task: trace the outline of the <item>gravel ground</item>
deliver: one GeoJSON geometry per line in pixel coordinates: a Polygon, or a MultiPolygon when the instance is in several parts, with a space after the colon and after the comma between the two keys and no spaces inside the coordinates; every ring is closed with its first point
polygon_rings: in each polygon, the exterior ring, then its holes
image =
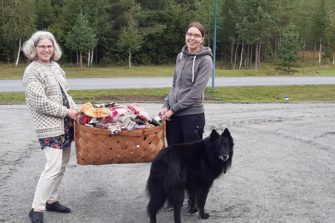
{"type": "MultiPolygon", "coordinates": [[[[310,104],[206,104],[206,136],[213,127],[221,131],[227,126],[235,139],[235,151],[232,168],[228,173],[215,181],[208,198],[206,207],[211,217],[207,220],[199,220],[197,216],[182,216],[182,221],[187,223],[202,222],[217,223],[228,222],[232,223],[251,222],[335,222],[335,129],[335,104],[319,103],[310,104]]],[[[148,201],[145,191],[145,184],[149,173],[150,163],[128,164],[113,164],[97,166],[85,166],[76,164],[75,151],[73,147],[70,163],[62,183],[60,201],[72,208],[73,212],[69,214],[45,213],[45,222],[102,223],[137,223],[148,222],[146,207],[148,201]]],[[[45,162],[44,156],[37,143],[36,137],[33,131],[30,117],[25,106],[17,105],[13,106],[0,106],[0,114],[2,118],[0,125],[0,222],[29,222],[28,214],[37,182],[45,162]]],[[[173,214],[169,212],[159,212],[158,222],[165,223],[173,222],[173,214]]],[[[141,104],[148,112],[158,113],[160,104],[141,104]]]]}

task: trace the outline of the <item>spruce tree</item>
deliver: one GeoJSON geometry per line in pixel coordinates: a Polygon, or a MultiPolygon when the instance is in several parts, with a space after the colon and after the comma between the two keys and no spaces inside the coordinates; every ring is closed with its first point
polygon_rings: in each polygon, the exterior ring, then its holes
{"type": "Polygon", "coordinates": [[[81,13],[80,13],[77,18],[76,22],[72,27],[71,31],[67,34],[66,41],[66,46],[70,49],[75,50],[78,54],[79,52],[79,61],[80,67],[82,67],[83,53],[83,52],[87,52],[88,53],[92,51],[96,45],[97,41],[96,36],[92,29],[89,25],[88,21],[85,16],[81,13]]]}
{"type": "Polygon", "coordinates": [[[287,67],[287,68],[289,72],[291,67],[298,59],[298,52],[301,48],[300,40],[300,36],[296,29],[294,25],[290,24],[284,30],[282,38],[281,45],[279,52],[279,56],[281,60],[281,65],[287,67]]]}

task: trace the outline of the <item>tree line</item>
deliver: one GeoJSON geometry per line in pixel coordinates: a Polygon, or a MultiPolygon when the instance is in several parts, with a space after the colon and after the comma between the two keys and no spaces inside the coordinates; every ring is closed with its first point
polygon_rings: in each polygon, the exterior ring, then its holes
{"type": "MultiPolygon", "coordinates": [[[[146,65],[153,64],[166,64],[173,63],[176,55],[184,44],[185,34],[185,29],[191,21],[200,21],[207,29],[206,45],[213,47],[214,13],[214,0],[23,0],[0,0],[1,17],[0,48],[0,61],[4,63],[15,63],[26,62],[20,52],[23,42],[30,37],[32,33],[38,30],[47,30],[53,33],[63,49],[62,63],[85,66],[109,64],[130,66],[134,64],[146,65]]],[[[217,0],[216,60],[220,65],[235,69],[257,67],[262,63],[281,63],[289,67],[297,61],[297,52],[303,53],[310,51],[316,53],[319,63],[335,63],[335,0],[217,0]]]]}

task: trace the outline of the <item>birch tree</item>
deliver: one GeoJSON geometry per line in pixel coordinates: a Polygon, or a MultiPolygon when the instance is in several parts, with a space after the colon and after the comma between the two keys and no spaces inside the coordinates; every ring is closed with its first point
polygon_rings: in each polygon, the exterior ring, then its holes
{"type": "MultiPolygon", "coordinates": [[[[326,29],[325,35],[325,39],[327,43],[327,46],[326,55],[329,56],[333,65],[335,64],[335,17],[331,17],[330,19],[329,17],[329,23],[326,29]]],[[[335,13],[335,8],[329,10],[330,13],[328,14],[334,15],[335,13]]]]}
{"type": "Polygon", "coordinates": [[[126,50],[128,54],[128,66],[131,67],[132,65],[132,57],[133,53],[138,51],[139,50],[141,46],[143,41],[143,37],[140,32],[137,19],[135,18],[136,14],[140,11],[140,9],[139,5],[135,5],[128,10],[125,15],[127,23],[121,30],[121,31],[117,45],[122,49],[126,50]]]}
{"type": "Polygon", "coordinates": [[[35,8],[35,0],[27,0],[23,1],[19,0],[12,0],[7,3],[9,4],[4,7],[4,12],[6,21],[3,28],[5,37],[9,43],[11,42],[15,43],[17,47],[16,46],[17,53],[16,55],[15,66],[17,66],[19,62],[22,43],[22,41],[29,37],[36,28],[35,25],[36,17],[34,8],[35,8]]]}
{"type": "Polygon", "coordinates": [[[315,14],[314,14],[312,27],[314,40],[319,46],[319,63],[320,65],[322,61],[323,45],[326,28],[327,21],[325,6],[325,0],[321,0],[317,3],[316,7],[315,14]]]}

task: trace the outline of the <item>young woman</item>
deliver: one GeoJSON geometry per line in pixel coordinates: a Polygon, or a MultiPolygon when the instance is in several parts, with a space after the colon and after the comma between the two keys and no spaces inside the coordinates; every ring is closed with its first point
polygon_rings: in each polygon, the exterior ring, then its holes
{"type": "MultiPolygon", "coordinates": [[[[205,33],[204,28],[199,22],[192,22],[189,25],[185,34],[185,45],[177,56],[175,70],[172,87],[169,93],[164,100],[164,105],[160,112],[162,119],[167,121],[166,124],[166,135],[168,145],[191,142],[197,140],[202,139],[205,125],[205,118],[203,102],[204,92],[207,86],[213,68],[212,55],[211,49],[203,46],[205,39],[205,33]]],[[[191,204],[189,199],[188,204],[187,213],[190,215],[194,214],[198,211],[193,208],[195,204],[191,204]]],[[[166,210],[172,210],[171,205],[167,204],[166,210]]]]}
{"type": "Polygon", "coordinates": [[[163,119],[167,121],[167,129],[166,131],[168,144],[184,143],[189,142],[203,138],[205,119],[203,102],[204,92],[211,75],[213,66],[211,49],[203,46],[205,35],[204,28],[199,22],[191,22],[188,27],[185,36],[185,40],[186,44],[178,55],[176,61],[175,72],[172,87],[168,95],[164,100],[164,104],[160,113],[163,119]]]}

